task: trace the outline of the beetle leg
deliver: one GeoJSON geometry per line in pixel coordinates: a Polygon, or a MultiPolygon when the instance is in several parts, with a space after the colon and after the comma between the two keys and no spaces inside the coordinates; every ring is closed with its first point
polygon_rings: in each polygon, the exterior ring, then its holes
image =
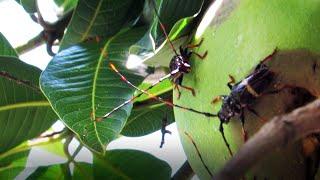
{"type": "Polygon", "coordinates": [[[203,59],[207,56],[208,52],[209,51],[205,51],[205,53],[201,55],[195,52],[193,52],[191,53],[195,55],[202,60],[203,59]]]}
{"type": "Polygon", "coordinates": [[[187,86],[181,85],[177,85],[187,90],[191,91],[192,95],[195,96],[196,96],[195,90],[192,88],[187,86]]]}
{"type": "Polygon", "coordinates": [[[248,137],[247,138],[247,133],[244,127],[245,123],[245,119],[243,110],[242,109],[240,116],[241,123],[242,127],[242,131],[244,142],[246,142],[248,137]]]}
{"type": "Polygon", "coordinates": [[[235,83],[235,78],[231,75],[230,74],[228,75],[230,80],[229,81],[227,84],[227,86],[228,86],[231,91],[233,86],[231,85],[235,83]]]}
{"type": "Polygon", "coordinates": [[[211,104],[214,104],[218,102],[223,100],[226,96],[224,95],[220,95],[218,96],[217,96],[214,98],[213,99],[211,102],[211,104]]]}
{"type": "Polygon", "coordinates": [[[275,85],[276,90],[275,88],[275,90],[265,91],[267,92],[263,92],[258,96],[260,96],[271,94],[276,94],[280,92],[285,89],[294,88],[294,86],[288,85],[275,85]]]}
{"type": "Polygon", "coordinates": [[[273,52],[266,57],[260,62],[263,63],[264,63],[272,59],[275,54],[277,53],[278,49],[277,47],[276,47],[273,52]]]}
{"type": "Polygon", "coordinates": [[[179,50],[181,55],[182,55],[186,53],[184,49],[183,50],[182,46],[179,46],[179,50]]]}
{"type": "Polygon", "coordinates": [[[195,48],[201,46],[202,43],[204,39],[202,38],[199,43],[195,44],[189,44],[185,47],[189,49],[195,48]]]}
{"type": "Polygon", "coordinates": [[[179,88],[179,85],[175,84],[174,89],[175,89],[179,92],[178,93],[177,99],[179,100],[181,95],[181,92],[179,88]]]}
{"type": "Polygon", "coordinates": [[[222,100],[222,97],[220,96],[216,96],[211,102],[211,104],[214,104],[222,100]]]}
{"type": "Polygon", "coordinates": [[[264,123],[268,121],[267,120],[259,115],[259,114],[256,110],[249,106],[247,106],[248,111],[252,113],[260,119],[260,121],[264,123]]]}
{"type": "Polygon", "coordinates": [[[227,140],[224,133],[223,122],[220,120],[219,130],[223,138],[225,144],[228,150],[231,157],[233,156],[233,154],[231,150],[230,145],[227,140]]]}
{"type": "Polygon", "coordinates": [[[192,56],[190,55],[192,54],[196,55],[199,59],[203,59],[207,56],[208,52],[207,50],[203,55],[202,53],[202,55],[192,51],[187,50],[190,49],[196,48],[200,46],[201,46],[201,45],[203,41],[203,37],[200,42],[196,44],[188,44],[184,50],[183,50],[181,46],[180,49],[181,54],[184,54],[188,56],[192,56]]]}

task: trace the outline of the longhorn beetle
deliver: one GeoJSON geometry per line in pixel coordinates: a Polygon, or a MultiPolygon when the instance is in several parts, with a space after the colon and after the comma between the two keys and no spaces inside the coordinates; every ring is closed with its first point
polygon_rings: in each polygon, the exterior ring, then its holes
{"type": "Polygon", "coordinates": [[[244,113],[244,108],[251,112],[258,117],[262,119],[258,114],[252,107],[254,100],[263,95],[277,92],[279,91],[267,92],[263,91],[270,85],[273,80],[275,76],[273,72],[269,70],[269,68],[263,63],[269,60],[273,57],[276,52],[274,49],[274,52],[268,56],[258,64],[253,72],[241,81],[232,86],[235,81],[235,79],[229,74],[230,80],[227,85],[231,91],[228,96],[225,95],[216,97],[212,102],[213,103],[217,102],[218,100],[222,100],[222,104],[221,108],[218,112],[218,117],[221,121],[220,128],[222,128],[223,130],[222,123],[228,123],[231,118],[236,117],[240,118],[242,126],[243,136],[244,140],[247,141],[247,133],[244,127],[245,120],[244,113]]]}
{"type": "Polygon", "coordinates": [[[125,82],[132,87],[141,92],[148,95],[148,96],[165,104],[172,107],[175,107],[189,111],[209,117],[218,117],[220,121],[219,130],[223,138],[224,142],[228,149],[230,155],[233,155],[229,144],[225,136],[224,131],[223,124],[227,124],[231,118],[236,117],[240,117],[242,125],[243,135],[245,140],[247,139],[247,135],[244,126],[245,119],[244,118],[244,110],[245,108],[260,118],[258,114],[251,106],[256,99],[261,96],[265,94],[274,93],[279,91],[265,92],[263,91],[270,85],[274,78],[274,73],[263,63],[265,62],[272,59],[272,58],[276,52],[276,49],[272,54],[268,56],[257,65],[254,71],[250,74],[243,80],[239,82],[232,86],[235,80],[231,75],[230,77],[231,81],[226,84],[231,89],[231,93],[227,96],[219,96],[212,101],[214,103],[219,99],[223,100],[221,108],[216,115],[208,112],[204,112],[174,104],[172,102],[166,101],[159,97],[145,90],[139,88],[126,79],[112,63],[109,63],[111,69],[117,73],[121,78],[125,82]]]}
{"type": "MultiPolygon", "coordinates": [[[[182,85],[183,75],[188,73],[191,71],[191,67],[189,63],[189,59],[191,56],[193,54],[197,56],[201,59],[205,58],[207,54],[207,51],[202,55],[199,54],[189,50],[200,46],[203,41],[203,39],[197,44],[191,44],[187,45],[184,49],[181,45],[179,48],[179,54],[178,52],[173,45],[172,41],[169,38],[164,25],[163,25],[154,1],[150,0],[154,9],[156,17],[158,18],[160,27],[161,28],[175,55],[174,56],[171,60],[169,65],[170,73],[164,76],[157,81],[152,84],[147,88],[144,90],[147,91],[151,89],[158,84],[166,79],[171,78],[171,80],[175,86],[176,87],[173,88],[178,90],[178,100],[180,97],[181,93],[179,87],[183,88],[190,91],[195,97],[195,92],[193,88],[182,85]]],[[[142,92],[137,95],[121,104],[116,107],[106,114],[103,118],[106,118],[116,111],[117,111],[124,106],[132,102],[137,98],[144,94],[143,92],[142,92]]]]}
{"type": "MultiPolygon", "coordinates": [[[[228,123],[230,118],[237,115],[241,114],[241,111],[243,111],[244,107],[241,107],[239,112],[238,111],[238,104],[233,104],[233,101],[229,100],[239,100],[242,102],[242,98],[236,99],[237,95],[242,97],[241,92],[248,92],[247,86],[243,86],[243,83],[240,82],[233,86],[238,88],[233,89],[231,85],[234,81],[229,82],[228,85],[232,90],[232,95],[226,96],[220,96],[224,99],[222,107],[218,114],[214,114],[206,112],[202,112],[194,109],[181,106],[165,100],[150,93],[147,91],[152,88],[157,84],[168,78],[172,78],[173,83],[175,83],[177,88],[182,81],[183,75],[191,71],[191,68],[189,63],[189,59],[192,54],[194,54],[202,59],[206,56],[207,52],[202,56],[189,50],[190,48],[199,47],[202,41],[198,44],[194,45],[189,45],[185,48],[179,47],[180,54],[178,54],[168,36],[165,29],[164,25],[160,22],[160,18],[154,4],[155,13],[159,20],[159,24],[165,35],[169,43],[175,54],[171,61],[169,66],[171,70],[169,74],[161,78],[146,89],[144,90],[140,89],[127,80],[117,69],[113,64],[109,64],[112,70],[116,72],[121,78],[125,82],[136,89],[142,93],[135,96],[121,104],[112,110],[102,117],[96,119],[96,121],[101,121],[110,116],[114,112],[118,110],[122,107],[139,97],[143,94],[147,94],[152,98],[172,107],[175,107],[187,110],[196,113],[204,115],[208,117],[217,117],[220,119],[220,123],[219,130],[227,147],[229,151],[230,155],[232,155],[232,152],[224,134],[223,123],[228,123]],[[226,113],[230,113],[226,117],[226,113]],[[242,88],[245,87],[245,90],[242,88]]],[[[256,77],[257,71],[261,68],[257,68],[261,66],[267,67],[260,63],[254,72],[248,76],[245,80],[252,80],[258,78],[256,77]]],[[[261,86],[259,85],[254,86],[251,82],[249,87],[258,88],[261,86]]],[[[192,88],[188,87],[180,86],[189,90],[195,94],[192,88]]],[[[266,87],[271,83],[265,83],[266,87]]],[[[253,99],[248,96],[247,100],[253,99]]],[[[180,92],[178,88],[179,95],[180,92]]]]}
{"type": "MultiPolygon", "coordinates": [[[[121,74],[117,68],[111,63],[109,63],[110,68],[114,71],[120,76],[122,81],[123,81],[132,87],[141,92],[148,95],[149,97],[161,102],[169,106],[178,108],[193,112],[199,114],[203,115],[207,117],[218,117],[218,115],[216,114],[211,114],[213,113],[199,111],[195,109],[182,106],[173,103],[165,100],[145,90],[141,89],[133,84],[129,81],[127,80],[125,76],[121,74]]],[[[220,126],[219,130],[223,138],[225,144],[229,152],[231,156],[232,154],[232,150],[231,152],[230,146],[225,136],[222,124],[223,123],[220,119],[220,126]]],[[[102,119],[106,117],[103,117],[101,118],[95,120],[98,121],[104,120],[102,119]]],[[[131,98],[131,99],[135,98],[135,96],[131,98]]],[[[109,114],[105,115],[107,116],[111,115],[109,114]]]]}
{"type": "Polygon", "coordinates": [[[179,87],[183,88],[187,90],[191,91],[192,95],[195,96],[195,92],[193,88],[182,85],[183,75],[188,73],[191,72],[191,66],[189,62],[189,60],[192,54],[197,55],[200,59],[204,59],[207,55],[207,51],[202,55],[199,54],[189,50],[198,47],[202,44],[203,40],[203,39],[197,44],[190,44],[183,48],[181,45],[179,48],[179,53],[178,53],[168,35],[166,31],[165,27],[162,22],[154,1],[155,0],[150,0],[154,9],[155,13],[157,17],[161,28],[175,55],[174,56],[171,60],[169,64],[170,73],[164,78],[162,78],[157,82],[150,86],[147,90],[151,89],[151,88],[165,79],[170,78],[175,86],[174,88],[178,90],[178,100],[180,97],[181,93],[179,87]]]}

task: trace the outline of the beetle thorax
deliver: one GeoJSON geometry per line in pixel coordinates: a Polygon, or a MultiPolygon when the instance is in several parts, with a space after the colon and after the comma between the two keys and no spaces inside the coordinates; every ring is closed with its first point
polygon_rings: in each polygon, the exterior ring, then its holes
{"type": "Polygon", "coordinates": [[[179,72],[185,73],[189,73],[191,71],[191,67],[189,63],[188,62],[188,58],[180,55],[177,55],[173,57],[170,62],[170,66],[169,66],[171,71],[178,69],[179,69],[179,72]]]}

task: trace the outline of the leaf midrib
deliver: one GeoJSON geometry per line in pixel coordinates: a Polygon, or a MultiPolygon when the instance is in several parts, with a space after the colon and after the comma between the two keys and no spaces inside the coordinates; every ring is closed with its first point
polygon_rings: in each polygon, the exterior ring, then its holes
{"type": "Polygon", "coordinates": [[[11,110],[16,109],[30,107],[46,107],[50,106],[50,103],[47,101],[32,101],[30,102],[24,102],[12,104],[7,105],[3,106],[0,106],[0,112],[3,111],[11,110]]]}
{"type": "Polygon", "coordinates": [[[94,11],[94,15],[89,23],[89,25],[87,27],[86,31],[84,32],[82,38],[81,36],[81,41],[84,41],[87,37],[91,29],[94,24],[95,20],[97,17],[99,13],[100,9],[102,5],[102,1],[104,0],[100,0],[95,12],[94,11]]]}
{"type": "MultiPolygon", "coordinates": [[[[94,75],[93,84],[91,102],[92,100],[92,114],[93,120],[97,119],[96,118],[95,109],[95,98],[96,90],[98,75],[100,71],[100,69],[102,65],[103,60],[107,58],[108,54],[107,49],[114,38],[118,36],[116,35],[114,36],[108,40],[108,41],[104,46],[100,53],[100,54],[97,65],[96,70],[94,75]]],[[[101,140],[97,130],[97,123],[96,121],[93,121],[94,129],[96,136],[101,146],[103,151],[105,151],[105,149],[104,145],[101,140]]]]}
{"type": "Polygon", "coordinates": [[[126,175],[121,169],[114,165],[113,164],[111,161],[105,158],[103,158],[97,157],[98,161],[100,161],[100,162],[104,168],[111,170],[112,172],[118,176],[119,176],[123,179],[127,180],[131,180],[131,178],[126,175]]]}

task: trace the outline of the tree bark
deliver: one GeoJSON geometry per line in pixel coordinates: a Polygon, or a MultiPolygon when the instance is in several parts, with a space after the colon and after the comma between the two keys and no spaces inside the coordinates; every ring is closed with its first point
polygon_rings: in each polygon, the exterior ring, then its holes
{"type": "Polygon", "coordinates": [[[285,147],[293,142],[313,133],[320,132],[320,99],[319,99],[303,107],[297,109],[288,114],[275,117],[263,126],[253,137],[248,140],[234,157],[226,164],[222,170],[215,175],[213,179],[218,179],[229,180],[238,179],[242,177],[253,165],[263,158],[267,154],[277,149],[285,147]]]}

